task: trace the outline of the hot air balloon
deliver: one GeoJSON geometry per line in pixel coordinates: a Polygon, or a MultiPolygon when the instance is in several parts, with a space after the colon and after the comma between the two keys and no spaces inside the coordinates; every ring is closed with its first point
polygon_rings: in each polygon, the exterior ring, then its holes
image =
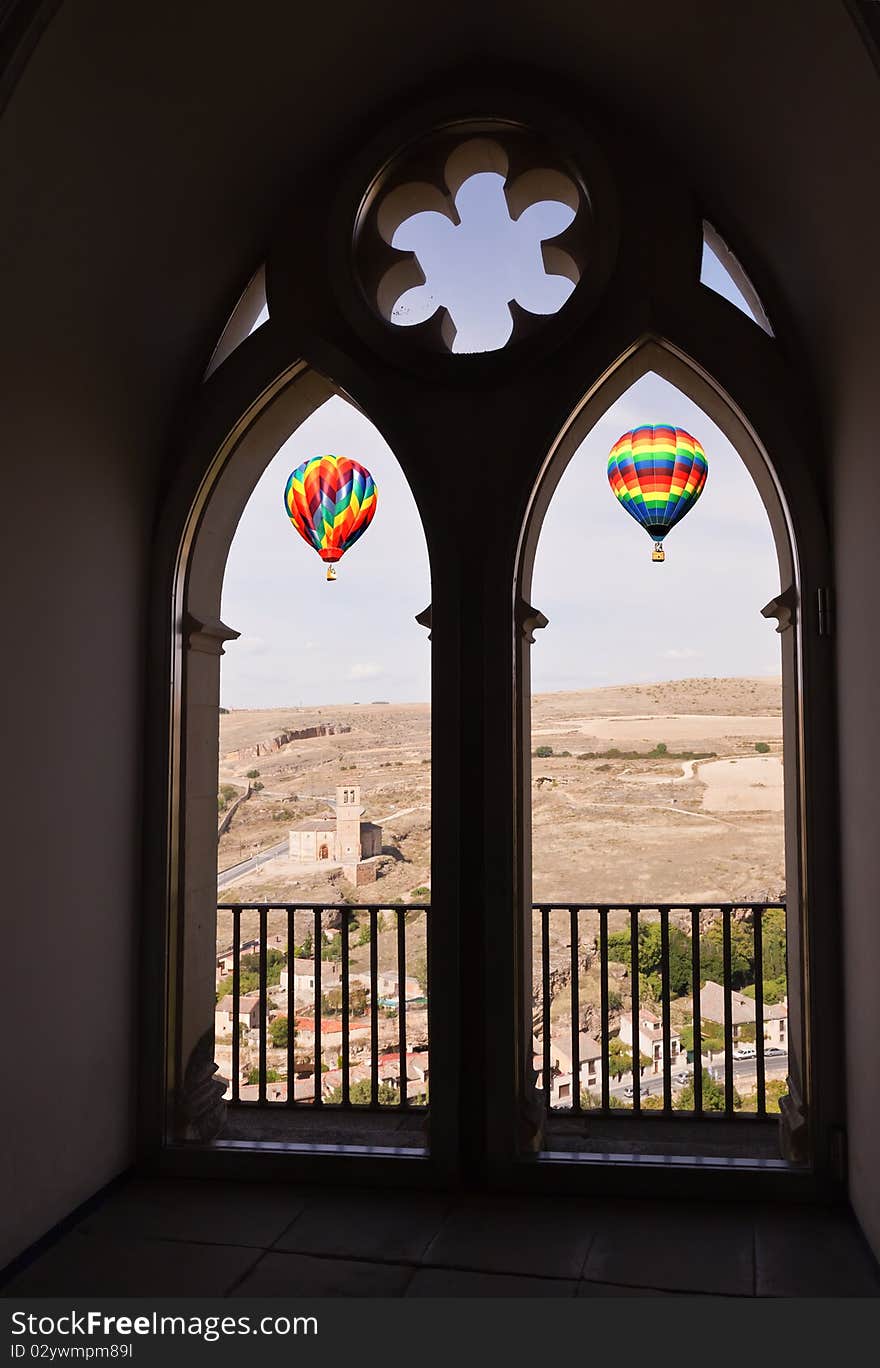
{"type": "Polygon", "coordinates": [[[610,450],[607,471],[611,489],[627,512],[645,529],[654,542],[652,561],[665,561],[663,538],[693,507],[706,484],[708,464],[702,445],[682,428],[660,424],[640,426],[623,434],[610,450]]]}
{"type": "Polygon", "coordinates": [[[355,461],[341,456],[325,455],[305,461],[291,473],[284,491],[285,509],[295,529],[328,565],[327,581],[336,580],[335,564],[366,530],[376,511],[377,489],[371,473],[355,461]]]}

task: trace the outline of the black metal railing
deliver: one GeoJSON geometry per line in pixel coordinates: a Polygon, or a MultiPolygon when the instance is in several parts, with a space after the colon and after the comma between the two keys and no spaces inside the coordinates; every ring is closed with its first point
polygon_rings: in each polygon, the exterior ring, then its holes
{"type": "Polygon", "coordinates": [[[231,1018],[228,1048],[223,1030],[215,1031],[215,1053],[221,1074],[230,1073],[228,1103],[238,1107],[327,1107],[359,1110],[404,1108],[427,1105],[427,986],[423,995],[407,1001],[408,938],[422,922],[425,985],[427,978],[427,904],[218,903],[218,932],[229,948],[218,952],[218,976],[225,991],[217,996],[217,1011],[231,1018]],[[360,1004],[366,1023],[354,1013],[350,917],[367,919],[356,944],[368,951],[360,1004]],[[270,951],[281,952],[273,967],[287,967],[286,1014],[273,1005],[273,987],[280,998],[282,989],[270,981],[270,951]],[[313,966],[311,989],[298,993],[296,967],[306,958],[313,966]],[[273,1044],[270,1026],[282,1015],[287,1017],[286,1045],[273,1044]],[[339,991],[339,1009],[324,1010],[325,994],[331,977],[339,991]],[[425,1014],[420,1038],[414,1042],[407,1027],[417,1012],[425,1014]],[[396,1000],[381,997],[380,983],[383,976],[397,984],[396,1000]],[[247,954],[258,963],[244,972],[257,979],[243,991],[243,957],[247,954]],[[380,967],[380,934],[389,930],[381,954],[391,959],[384,970],[380,967]],[[338,1067],[331,1071],[323,1056],[332,1049],[338,1067]],[[303,927],[311,942],[309,955],[296,953],[304,946],[303,927]],[[369,1084],[355,1101],[351,1092],[357,1083],[369,1084]],[[335,1082],[331,1102],[325,1095],[328,1077],[335,1082]],[[244,922],[253,924],[249,939],[242,940],[244,922]],[[338,1041],[328,1041],[331,1026],[338,1041]],[[311,1022],[311,1030],[303,1031],[303,1022],[311,1022]]]}
{"type": "MultiPolygon", "coordinates": [[[[776,1012],[786,1049],[765,1042],[767,1023],[764,999],[764,917],[770,909],[784,910],[784,900],[764,903],[722,904],[623,904],[543,903],[532,906],[539,925],[535,939],[536,1012],[534,1018],[537,1080],[550,1113],[631,1116],[721,1118],[767,1116],[767,1052],[771,1049],[775,1075],[787,1066],[787,1018],[776,1012]],[[708,952],[702,946],[703,938],[720,927],[722,1022],[722,1049],[703,1049],[707,1036],[700,1002],[708,952]],[[737,976],[754,1000],[754,1042],[744,1033],[745,1045],[736,1039],[746,1021],[735,1022],[733,1009],[734,979],[732,924],[751,927],[751,954],[744,970],[740,935],[737,976]],[[644,965],[640,928],[659,923],[659,974],[654,970],[649,1011],[642,1008],[640,983],[644,965]],[[674,999],[671,989],[670,928],[689,938],[689,980],[685,992],[674,999]],[[581,984],[591,974],[593,994],[598,1000],[598,1031],[589,1061],[583,1058],[581,984]],[[611,1057],[612,1043],[627,1024],[631,1067],[615,1073],[611,1057]],[[752,1044],[754,1048],[754,1105],[744,1106],[736,1091],[736,1065],[751,1084],[752,1044]],[[692,1052],[681,1047],[681,1025],[673,1031],[672,1006],[694,1036],[692,1052]],[[628,1008],[610,984],[610,964],[623,964],[617,982],[629,998],[628,1008]],[[649,1064],[641,1065],[642,1024],[648,1025],[649,1064]],[[570,1001],[554,1016],[554,1003],[567,988],[570,1001]],[[615,955],[610,957],[610,920],[617,924],[615,955]],[[704,1098],[704,1068],[712,1086],[712,1098],[704,1098]],[[620,958],[628,929],[629,945],[620,958]]],[[[738,997],[738,1015],[748,1017],[750,1011],[738,997]]]]}

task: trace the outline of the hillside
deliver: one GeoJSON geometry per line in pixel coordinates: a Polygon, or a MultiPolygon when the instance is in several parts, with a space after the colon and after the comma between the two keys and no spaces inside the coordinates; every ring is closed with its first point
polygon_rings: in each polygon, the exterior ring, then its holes
{"type": "MultiPolygon", "coordinates": [[[[535,900],[724,900],[777,895],[784,885],[780,680],[771,678],[693,679],[537,695],[533,700],[532,761],[533,825],[533,885],[535,900]]],[[[383,823],[386,859],[370,897],[406,899],[415,888],[430,885],[430,707],[419,703],[234,711],[220,717],[221,784],[246,784],[248,771],[258,770],[262,789],[239,808],[219,845],[219,868],[225,868],[284,839],[291,822],[325,811],[338,783],[358,782],[368,819],[383,823]],[[283,741],[284,733],[333,727],[333,734],[283,741]]],[[[339,901],[346,891],[337,872],[303,873],[278,860],[228,888],[226,896],[339,901]]]]}

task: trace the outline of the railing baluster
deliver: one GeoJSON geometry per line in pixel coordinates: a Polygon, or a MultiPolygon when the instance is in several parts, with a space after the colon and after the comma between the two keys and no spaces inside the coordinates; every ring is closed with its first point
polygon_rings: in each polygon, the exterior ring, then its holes
{"type": "Polygon", "coordinates": [[[606,1113],[610,1108],[609,1047],[609,993],[608,970],[608,907],[598,908],[600,940],[600,982],[601,1004],[601,1106],[606,1113]]]}
{"type": "Polygon", "coordinates": [[[232,1002],[232,1101],[237,1104],[240,1100],[240,968],[241,924],[242,909],[233,910],[233,969],[232,1002]]]}
{"type": "Polygon", "coordinates": [[[378,1072],[379,1068],[378,1047],[378,907],[371,907],[369,911],[371,932],[370,941],[370,985],[371,1057],[371,1103],[374,1107],[378,1105],[378,1072]]]}
{"type": "Polygon", "coordinates": [[[671,1111],[672,1103],[671,1060],[670,976],[669,909],[664,907],[660,912],[661,944],[662,1043],[663,1055],[663,1109],[667,1112],[671,1111]]]}
{"type": "Polygon", "coordinates": [[[350,956],[349,929],[347,923],[343,931],[341,966],[342,1054],[342,1107],[348,1107],[350,1102],[350,956]]]}
{"type": "Polygon", "coordinates": [[[295,912],[289,904],[286,908],[287,944],[287,1038],[286,1061],[287,1085],[287,1107],[296,1106],[295,1091],[295,1027],[294,1012],[296,988],[295,975],[295,912]]]}
{"type": "Polygon", "coordinates": [[[757,1108],[758,1116],[766,1117],[766,1093],[763,986],[763,913],[765,908],[762,904],[752,907],[755,978],[755,1029],[757,1108]]]}
{"type": "Polygon", "coordinates": [[[629,907],[631,945],[630,960],[631,984],[631,1016],[633,1041],[632,1046],[632,1080],[633,1092],[632,1105],[634,1113],[639,1113],[641,1109],[641,1080],[639,1040],[640,997],[639,992],[639,908],[629,907]]]}
{"type": "Polygon", "coordinates": [[[580,1095],[580,1075],[581,1069],[579,1037],[580,1033],[579,1012],[579,926],[578,909],[572,905],[569,909],[571,968],[571,1048],[572,1070],[572,1110],[576,1113],[581,1112],[580,1095]]]}
{"type": "Polygon", "coordinates": [[[319,1107],[322,1102],[322,963],[323,938],[322,919],[323,909],[317,908],[314,913],[313,953],[314,961],[314,1062],[314,1106],[319,1107]]]}
{"type": "Polygon", "coordinates": [[[550,986],[549,908],[544,908],[541,913],[542,921],[541,931],[542,941],[542,1023],[543,1081],[545,1108],[549,1111],[551,1106],[551,1079],[552,1065],[551,1061],[550,986]]]}
{"type": "Polygon", "coordinates": [[[397,911],[397,949],[398,971],[398,1022],[399,1078],[400,1082],[399,1089],[400,1106],[405,1107],[407,1103],[407,1069],[406,1052],[407,1048],[406,1025],[406,992],[405,988],[406,966],[406,955],[405,912],[402,908],[397,911]]]}
{"type": "Polygon", "coordinates": [[[698,908],[691,908],[692,962],[692,1018],[694,1049],[693,1079],[694,1111],[696,1116],[703,1117],[702,1083],[702,1034],[700,992],[700,914],[698,908]]]}
{"type": "Polygon", "coordinates": [[[732,966],[731,943],[731,920],[732,912],[728,907],[722,910],[723,950],[724,1025],[725,1097],[725,1113],[728,1117],[733,1114],[733,1094],[734,1088],[733,1067],[734,1063],[733,1054],[732,986],[731,981],[732,966]]]}
{"type": "Polygon", "coordinates": [[[266,1102],[268,1002],[267,975],[267,930],[268,908],[261,907],[258,914],[259,926],[259,1066],[258,1100],[262,1105],[266,1102]]]}

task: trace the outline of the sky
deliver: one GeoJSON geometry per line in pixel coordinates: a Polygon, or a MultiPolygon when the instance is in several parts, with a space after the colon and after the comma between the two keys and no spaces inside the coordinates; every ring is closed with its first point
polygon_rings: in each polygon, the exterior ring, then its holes
{"type": "MultiPolygon", "coordinates": [[[[778,674],[780,665],[775,624],[760,617],[760,610],[779,590],[778,568],[767,516],[750,476],[724,436],[697,406],[664,380],[650,374],[623,395],[587,436],[562,477],[544,521],[533,576],[532,603],[551,620],[532,647],[533,690],[541,692],[683,677],[778,674]],[[685,428],[702,442],[709,461],[708,481],[696,508],[667,536],[665,564],[651,563],[651,538],[621,508],[606,482],[607,452],[622,433],[643,422],[666,422],[685,428]]],[[[228,556],[222,603],[223,621],[242,633],[222,657],[221,703],[236,708],[430,700],[429,634],[413,620],[431,601],[428,557],[414,501],[392,452],[369,420],[340,398],[332,398],[303,423],[271,461],[243,513],[228,556]],[[339,563],[336,583],[326,583],[324,565],[290,525],[282,499],[289,472],[310,457],[329,453],[351,456],[372,471],[378,490],[377,512],[369,529],[339,563]]],[[[428,281],[402,297],[397,307],[401,324],[428,317],[440,300],[449,307],[458,328],[455,349],[474,352],[503,346],[511,328],[506,303],[512,297],[535,312],[556,312],[572,290],[571,283],[543,275],[538,241],[566,227],[572,212],[561,204],[536,205],[512,225],[495,175],[485,174],[466,182],[458,194],[461,230],[438,214],[418,214],[399,228],[394,243],[417,251],[428,281]]],[[[704,254],[701,280],[742,307],[742,297],[711,254],[704,254]]]]}

